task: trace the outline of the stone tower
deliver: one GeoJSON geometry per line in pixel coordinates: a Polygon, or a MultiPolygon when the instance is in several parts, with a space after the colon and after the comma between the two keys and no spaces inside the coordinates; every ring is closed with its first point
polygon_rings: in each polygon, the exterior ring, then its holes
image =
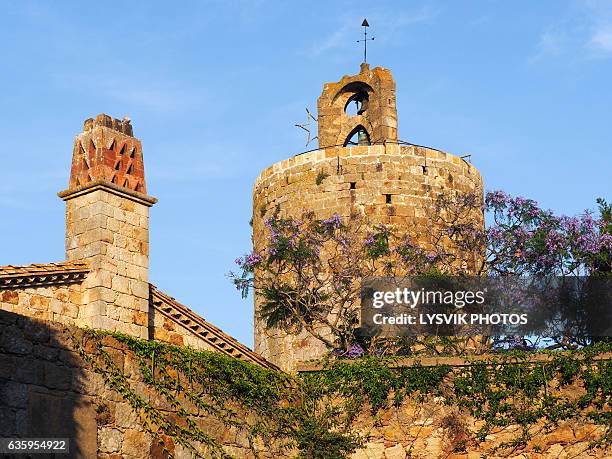
{"type": "MultiPolygon", "coordinates": [[[[325,84],[318,101],[319,137],[319,149],[288,158],[267,168],[257,177],[253,192],[253,238],[255,250],[261,250],[265,243],[265,222],[277,208],[283,216],[299,218],[305,210],[314,211],[317,218],[328,218],[336,214],[345,217],[355,214],[365,215],[372,224],[385,224],[410,233],[419,240],[430,230],[427,226],[427,210],[441,193],[452,191],[482,194],[482,179],[477,169],[459,157],[434,149],[398,142],[397,119],[395,100],[395,84],[390,71],[379,67],[370,70],[368,64],[362,64],[359,74],[352,76],[345,76],[338,82],[325,84]],[[350,112],[351,104],[356,102],[355,110],[350,112]]],[[[259,300],[255,298],[255,351],[285,370],[293,370],[298,362],[320,357],[327,351],[321,343],[307,335],[288,335],[277,329],[267,329],[257,313],[259,300]]],[[[484,226],[484,215],[476,215],[477,223],[484,226]]]]}
{"type": "Polygon", "coordinates": [[[149,285],[148,281],[149,227],[148,210],[157,200],[146,194],[142,148],[140,141],[133,136],[132,127],[128,119],[120,120],[103,114],[85,121],[83,132],[77,135],[75,139],[69,188],[58,195],[66,202],[66,257],[68,261],[86,260],[91,270],[83,286],[81,314],[83,324],[93,328],[119,331],[144,338],[148,338],[149,285]]]}

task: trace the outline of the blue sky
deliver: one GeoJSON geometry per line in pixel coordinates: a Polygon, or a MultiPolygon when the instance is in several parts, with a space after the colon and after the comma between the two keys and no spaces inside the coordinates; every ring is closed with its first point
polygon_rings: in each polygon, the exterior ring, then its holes
{"type": "Polygon", "coordinates": [[[236,257],[250,248],[251,189],[257,174],[268,165],[304,150],[305,136],[293,123],[305,121],[305,106],[314,111],[323,84],[357,72],[361,58],[359,23],[367,16],[376,39],[369,49],[369,63],[390,68],[396,80],[400,139],[458,154],[471,154],[488,188],[527,196],[560,213],[572,214],[593,206],[596,196],[612,198],[612,1],[396,1],[350,1],[305,2],[239,1],[85,3],[5,1],[0,6],[0,151],[2,180],[0,184],[0,265],[58,261],[64,258],[64,203],[54,194],[67,187],[73,140],[86,118],[104,112],[119,118],[130,115],[136,136],[142,140],[148,191],[160,201],[151,211],[150,281],[248,345],[252,344],[252,301],[241,300],[225,276],[236,257]]]}

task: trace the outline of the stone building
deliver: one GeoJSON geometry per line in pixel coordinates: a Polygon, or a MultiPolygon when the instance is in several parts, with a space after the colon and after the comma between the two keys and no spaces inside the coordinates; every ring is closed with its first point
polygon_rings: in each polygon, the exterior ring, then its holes
{"type": "MultiPolygon", "coordinates": [[[[115,337],[106,336],[96,343],[82,327],[121,332],[132,336],[214,351],[268,368],[295,368],[300,361],[319,356],[325,351],[303,336],[286,336],[265,329],[256,320],[255,343],[260,356],[148,282],[149,210],[157,201],[147,194],[142,149],[128,119],[118,120],[102,114],[85,122],[84,129],[75,139],[69,188],[58,195],[66,202],[66,261],[24,266],[0,266],[0,438],[69,437],[71,453],[52,457],[123,459],[193,457],[189,451],[166,435],[155,436],[145,429],[137,411],[82,355],[74,343],[82,343],[85,354],[95,355],[101,346],[137,393],[172,417],[179,411],[144,382],[135,352],[115,337]]],[[[431,149],[402,144],[398,141],[393,78],[388,70],[362,65],[360,74],[326,85],[319,101],[320,149],[279,162],[260,174],[254,189],[254,246],[262,245],[264,219],[276,205],[289,216],[299,214],[304,207],[322,217],[360,212],[377,222],[423,229],[424,210],[435,195],[445,190],[480,191],[483,186],[478,171],[459,158],[431,149]],[[346,114],[346,107],[356,103],[355,115],[346,114]],[[318,173],[324,173],[326,178],[317,184],[318,173]]],[[[465,418],[466,430],[449,436],[448,419],[456,419],[457,411],[440,397],[427,400],[406,400],[398,410],[390,407],[374,417],[368,407],[354,422],[355,428],[368,441],[350,457],[378,459],[503,457],[489,454],[489,448],[512,439],[519,426],[487,436],[484,444],[471,446],[465,454],[455,452],[456,442],[477,434],[483,421],[465,418]]],[[[603,426],[565,422],[533,442],[530,451],[545,453],[520,457],[609,457],[604,450],[592,454],[585,449],[602,433],[603,426]]],[[[222,444],[226,453],[238,458],[295,457],[296,451],[279,450],[273,441],[253,444],[248,432],[199,411],[192,418],[207,434],[222,444]]]]}
{"type": "MultiPolygon", "coordinates": [[[[417,146],[398,140],[395,82],[389,70],[381,67],[371,68],[364,62],[358,74],[344,77],[338,82],[324,84],[322,93],[318,100],[318,126],[319,148],[281,161],[264,170],[256,179],[253,192],[253,236],[255,250],[261,250],[265,242],[265,220],[277,210],[284,216],[298,218],[306,211],[313,211],[318,218],[328,218],[335,214],[346,218],[354,214],[366,216],[372,224],[386,224],[407,231],[417,238],[428,232],[426,214],[434,199],[442,193],[453,192],[482,194],[482,179],[477,169],[462,158],[435,149],[417,146]]],[[[266,328],[257,315],[258,304],[255,299],[255,351],[285,370],[295,369],[298,362],[322,356],[327,351],[321,342],[304,334],[288,335],[279,330],[266,328]]],[[[474,215],[476,222],[484,226],[484,215],[474,215]]]]}
{"type": "Polygon", "coordinates": [[[85,121],[83,131],[75,137],[69,188],[57,194],[66,202],[66,261],[25,266],[0,266],[0,310],[63,324],[120,332],[138,337],[222,352],[227,355],[269,367],[273,365],[150,283],[148,274],[149,254],[149,210],[158,200],[147,195],[141,142],[134,136],[129,119],[119,120],[102,114],[85,121]]]}
{"type": "MultiPolygon", "coordinates": [[[[73,342],[76,338],[84,340],[83,327],[118,332],[136,337],[217,352],[268,368],[275,366],[149,282],[149,209],[158,201],[147,194],[141,142],[134,136],[129,119],[118,120],[103,114],[85,121],[83,131],[75,137],[71,171],[68,189],[57,194],[66,202],[66,261],[24,266],[0,266],[0,437],[36,438],[70,438],[70,457],[134,458],[167,457],[160,445],[147,433],[134,410],[105,384],[104,380],[81,359],[73,342]]],[[[210,435],[216,435],[237,457],[244,457],[250,449],[246,438],[231,430],[220,429],[216,421],[202,418],[200,422],[210,435]]],[[[131,383],[140,388],[145,388],[132,353],[115,343],[116,365],[131,375],[131,383]]],[[[181,457],[191,457],[170,441],[164,446],[181,457]]],[[[145,391],[143,396],[156,398],[155,393],[145,391]]]]}

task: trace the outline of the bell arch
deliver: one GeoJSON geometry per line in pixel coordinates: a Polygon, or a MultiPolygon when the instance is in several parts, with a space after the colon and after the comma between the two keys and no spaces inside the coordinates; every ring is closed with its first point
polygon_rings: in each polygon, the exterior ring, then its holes
{"type": "Polygon", "coordinates": [[[350,132],[343,143],[343,147],[358,146],[364,146],[371,145],[370,136],[368,132],[365,127],[359,124],[350,132]]]}
{"type": "Polygon", "coordinates": [[[335,146],[355,146],[348,143],[348,142],[361,128],[367,134],[368,144],[378,143],[378,139],[374,137],[374,133],[372,125],[363,115],[357,115],[351,118],[353,122],[343,125],[334,143],[335,146]]]}

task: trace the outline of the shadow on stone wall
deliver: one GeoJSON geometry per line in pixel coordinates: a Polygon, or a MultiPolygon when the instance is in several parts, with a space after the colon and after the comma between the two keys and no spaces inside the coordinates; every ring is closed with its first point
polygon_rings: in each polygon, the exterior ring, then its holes
{"type": "MultiPolygon", "coordinates": [[[[65,327],[54,327],[48,323],[0,310],[0,437],[37,438],[70,438],[70,453],[66,455],[36,454],[31,457],[38,459],[49,457],[69,457],[86,458],[97,457],[97,429],[95,404],[81,392],[85,379],[79,357],[73,352],[69,333],[65,327]]],[[[4,456],[25,459],[26,455],[4,456]]]]}

